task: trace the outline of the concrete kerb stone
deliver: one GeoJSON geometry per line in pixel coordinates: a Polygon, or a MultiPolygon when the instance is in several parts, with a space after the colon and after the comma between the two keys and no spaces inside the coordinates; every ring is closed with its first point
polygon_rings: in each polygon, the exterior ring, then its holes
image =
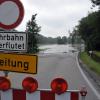
{"type": "Polygon", "coordinates": [[[88,68],[86,64],[83,63],[79,56],[80,56],[80,53],[78,53],[78,60],[79,64],[83,70],[86,75],[95,87],[100,93],[100,76],[98,75],[93,71],[88,68]]]}

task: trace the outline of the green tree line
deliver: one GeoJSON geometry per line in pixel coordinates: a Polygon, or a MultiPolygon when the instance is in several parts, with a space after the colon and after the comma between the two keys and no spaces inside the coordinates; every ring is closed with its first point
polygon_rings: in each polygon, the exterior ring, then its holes
{"type": "Polygon", "coordinates": [[[100,51],[100,0],[91,0],[91,1],[95,6],[92,7],[98,6],[99,7],[97,11],[89,13],[86,17],[84,17],[80,20],[78,25],[76,26],[75,27],[73,31],[72,32],[71,34],[70,32],[71,43],[74,44],[72,43],[77,43],[81,41],[82,43],[84,40],[85,46],[85,50],[88,51],[92,50],[96,51],[100,51]],[[78,40],[78,42],[75,41],[78,40]]]}
{"type": "Polygon", "coordinates": [[[37,37],[38,44],[66,44],[67,43],[67,39],[69,39],[65,36],[61,37],[62,36],[54,37],[56,38],[50,37],[46,37],[40,34],[37,34],[36,39],[37,37]]]}
{"type": "Polygon", "coordinates": [[[84,41],[85,41],[86,49],[86,50],[90,51],[88,50],[100,50],[100,22],[99,24],[100,20],[100,9],[99,11],[95,11],[95,12],[89,14],[88,16],[81,19],[78,26],[77,25],[77,29],[79,33],[79,34],[84,41]]]}

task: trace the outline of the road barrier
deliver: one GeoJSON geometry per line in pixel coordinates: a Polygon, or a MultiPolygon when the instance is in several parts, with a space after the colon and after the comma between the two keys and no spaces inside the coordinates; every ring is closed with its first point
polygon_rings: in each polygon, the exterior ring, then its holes
{"type": "Polygon", "coordinates": [[[67,91],[64,93],[60,95],[59,95],[55,93],[50,90],[38,90],[32,93],[29,93],[24,90],[14,89],[10,89],[10,90],[3,92],[5,91],[0,91],[0,100],[79,100],[79,96],[80,92],[78,91],[67,91]]]}
{"type": "Polygon", "coordinates": [[[37,80],[31,77],[27,77],[22,81],[22,85],[23,89],[11,89],[11,84],[9,79],[5,77],[0,77],[0,100],[79,100],[79,97],[81,94],[82,100],[86,100],[85,99],[87,92],[86,88],[84,87],[79,90],[66,90],[68,89],[68,85],[66,81],[67,80],[61,79],[63,78],[58,78],[54,79],[51,83],[51,89],[46,90],[44,89],[38,90],[38,84],[37,80]]]}

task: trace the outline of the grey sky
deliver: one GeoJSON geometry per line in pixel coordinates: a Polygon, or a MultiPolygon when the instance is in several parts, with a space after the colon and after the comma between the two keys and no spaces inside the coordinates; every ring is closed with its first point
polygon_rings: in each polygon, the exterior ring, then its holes
{"type": "Polygon", "coordinates": [[[26,27],[26,23],[31,19],[32,14],[36,14],[36,13],[38,14],[36,18],[37,22],[38,25],[41,26],[41,30],[40,34],[47,36],[51,36],[53,37],[67,35],[68,37],[68,30],[71,30],[72,32],[73,27],[78,24],[78,22],[80,19],[88,14],[88,11],[91,11],[90,7],[91,7],[92,4],[91,4],[90,0],[19,0],[22,1],[23,5],[25,9],[25,13],[24,20],[22,22],[17,28],[19,31],[24,31],[26,27]]]}

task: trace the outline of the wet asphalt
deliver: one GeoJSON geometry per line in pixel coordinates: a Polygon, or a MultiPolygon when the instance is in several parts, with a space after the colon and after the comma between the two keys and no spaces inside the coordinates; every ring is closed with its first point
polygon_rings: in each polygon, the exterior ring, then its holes
{"type": "MultiPolygon", "coordinates": [[[[63,53],[56,53],[48,54],[50,53],[43,54],[39,54],[38,57],[38,70],[36,75],[19,73],[10,72],[8,77],[11,81],[12,85],[12,88],[18,88],[22,89],[22,81],[25,77],[30,76],[36,79],[37,79],[39,85],[39,89],[50,89],[50,84],[53,79],[60,77],[65,79],[68,83],[68,89],[71,90],[79,90],[82,86],[86,86],[88,93],[85,100],[99,100],[89,86],[86,81],[83,77],[78,67],[76,57],[77,53],[67,52],[63,53]]],[[[0,74],[1,76],[5,74],[1,71],[0,74]]]]}

